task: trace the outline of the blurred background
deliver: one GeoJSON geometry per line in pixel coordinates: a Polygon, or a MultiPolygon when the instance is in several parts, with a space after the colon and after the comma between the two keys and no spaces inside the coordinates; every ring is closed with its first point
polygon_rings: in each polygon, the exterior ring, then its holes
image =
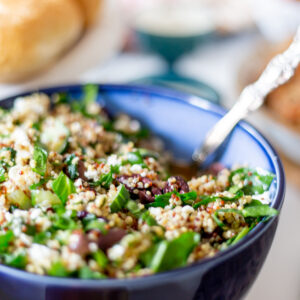
{"type": "MultiPolygon", "coordinates": [[[[300,1],[292,0],[106,0],[42,0],[38,2],[31,0],[0,0],[0,98],[29,89],[38,89],[45,86],[69,83],[86,82],[134,83],[170,87],[206,98],[227,108],[233,105],[243,87],[256,79],[272,56],[286,48],[300,23],[300,1]]],[[[271,140],[283,159],[287,177],[287,187],[286,200],[273,246],[266,262],[258,278],[245,299],[300,300],[300,239],[296,231],[300,225],[300,67],[296,74],[288,83],[271,93],[262,109],[249,117],[249,121],[257,127],[271,140]]]]}

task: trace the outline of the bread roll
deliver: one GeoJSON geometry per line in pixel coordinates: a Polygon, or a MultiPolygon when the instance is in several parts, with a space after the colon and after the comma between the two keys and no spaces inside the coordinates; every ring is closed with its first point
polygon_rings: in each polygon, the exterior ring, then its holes
{"type": "Polygon", "coordinates": [[[75,0],[79,5],[84,15],[85,21],[85,25],[86,27],[90,27],[93,23],[94,24],[98,16],[100,11],[100,7],[102,4],[103,0],[75,0]]]}
{"type": "MultiPolygon", "coordinates": [[[[290,80],[281,86],[277,88],[268,95],[266,99],[266,103],[267,107],[271,110],[282,120],[287,122],[292,125],[300,125],[300,65],[296,69],[295,73],[290,80]]],[[[281,53],[288,48],[292,40],[288,40],[276,45],[272,45],[272,48],[269,53],[266,53],[266,62],[270,61],[275,55],[281,53]]]]}
{"type": "Polygon", "coordinates": [[[83,29],[84,20],[78,4],[73,0],[0,0],[0,81],[10,81],[22,79],[36,72],[47,65],[51,62],[78,39],[83,29]]]}

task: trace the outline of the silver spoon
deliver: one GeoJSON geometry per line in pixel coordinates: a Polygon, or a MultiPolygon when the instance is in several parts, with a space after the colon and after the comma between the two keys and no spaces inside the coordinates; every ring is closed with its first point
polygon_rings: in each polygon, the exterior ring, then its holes
{"type": "Polygon", "coordinates": [[[236,103],[221,120],[220,119],[208,133],[205,138],[201,146],[194,151],[192,159],[202,166],[205,164],[209,156],[213,156],[228,136],[239,121],[247,116],[251,112],[257,110],[264,102],[265,97],[274,89],[288,81],[293,75],[297,66],[300,62],[300,25],[299,27],[293,41],[286,51],[274,57],[269,63],[257,81],[245,87],[236,103]]]}

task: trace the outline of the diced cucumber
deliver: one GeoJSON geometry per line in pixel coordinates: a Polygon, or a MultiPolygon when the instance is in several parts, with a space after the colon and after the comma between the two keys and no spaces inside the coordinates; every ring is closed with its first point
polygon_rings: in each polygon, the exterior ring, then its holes
{"type": "Polygon", "coordinates": [[[130,199],[130,197],[129,193],[123,184],[120,184],[117,189],[117,193],[112,202],[110,206],[110,209],[112,213],[115,213],[121,210],[125,207],[127,203],[130,199]]]}
{"type": "Polygon", "coordinates": [[[54,205],[58,205],[61,204],[61,201],[56,194],[52,193],[51,191],[41,190],[33,190],[31,193],[32,200],[32,204],[35,205],[50,207],[54,205]]]}
{"type": "Polygon", "coordinates": [[[30,208],[31,206],[31,201],[29,197],[21,190],[16,190],[11,193],[8,194],[7,197],[8,200],[11,205],[14,205],[21,209],[23,209],[25,210],[30,208]]]}
{"type": "Polygon", "coordinates": [[[49,151],[54,151],[60,153],[64,152],[67,146],[70,133],[67,127],[59,120],[55,120],[52,125],[52,126],[45,128],[43,128],[40,138],[41,143],[46,146],[49,151]]]}

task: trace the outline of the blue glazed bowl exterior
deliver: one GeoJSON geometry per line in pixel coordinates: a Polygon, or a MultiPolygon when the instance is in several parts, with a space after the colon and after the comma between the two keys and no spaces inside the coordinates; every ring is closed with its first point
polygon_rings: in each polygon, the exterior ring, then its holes
{"type": "MultiPolygon", "coordinates": [[[[130,279],[85,280],[34,275],[23,271],[0,265],[0,300],[95,300],[153,300],[215,300],[231,300],[240,299],[251,286],[263,264],[272,242],[277,226],[278,218],[273,218],[269,222],[260,224],[245,237],[241,242],[227,250],[218,253],[215,257],[203,260],[190,266],[144,278],[130,279]]],[[[113,114],[123,111],[140,120],[143,124],[151,129],[166,142],[166,147],[170,149],[178,159],[189,159],[194,149],[203,139],[208,130],[225,113],[223,109],[202,99],[192,96],[162,89],[120,85],[99,85],[99,101],[106,105],[107,109],[113,114]]],[[[271,187],[272,206],[277,209],[281,208],[284,198],[285,180],[282,165],[276,152],[263,136],[251,126],[242,121],[235,129],[220,160],[224,164],[228,166],[238,163],[267,169],[276,174],[276,178],[271,187]]],[[[49,94],[61,91],[68,91],[74,99],[81,97],[81,85],[46,88],[40,91],[49,94]]],[[[15,97],[11,97],[2,101],[1,106],[7,108],[11,106],[15,97]]]]}

